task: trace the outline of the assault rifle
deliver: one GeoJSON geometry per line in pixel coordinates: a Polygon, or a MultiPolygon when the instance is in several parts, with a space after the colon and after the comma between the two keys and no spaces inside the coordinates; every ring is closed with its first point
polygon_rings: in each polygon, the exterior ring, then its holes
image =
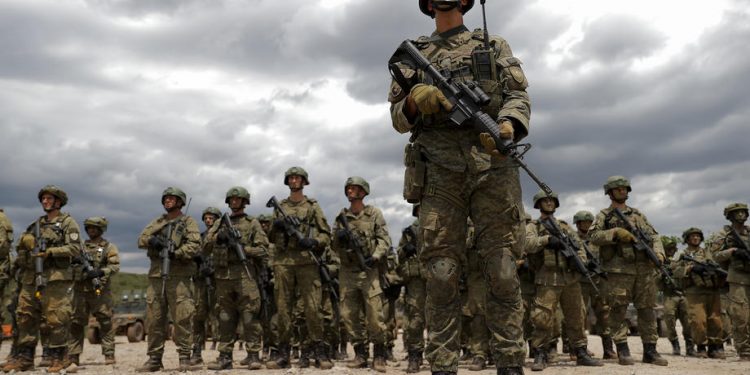
{"type": "Polygon", "coordinates": [[[635,250],[643,252],[656,267],[659,271],[663,282],[665,286],[678,296],[682,296],[683,294],[672,277],[671,272],[666,267],[658,258],[655,252],[649,243],[651,242],[647,235],[640,229],[631,224],[619,208],[614,208],[613,212],[623,223],[624,228],[629,232],[635,236],[636,240],[633,245],[635,250]]]}
{"type": "MultiPolygon", "coordinates": [[[[94,270],[93,263],[91,256],[86,250],[85,244],[82,238],[79,237],[79,241],[81,246],[81,255],[79,259],[82,266],[82,272],[87,275],[94,270]]],[[[91,279],[94,290],[97,297],[101,296],[102,290],[101,281],[99,277],[95,277],[91,279]]]]}
{"type": "Polygon", "coordinates": [[[473,81],[461,82],[452,82],[451,77],[447,78],[421,54],[419,50],[411,40],[404,40],[388,61],[389,70],[393,78],[405,92],[409,92],[417,82],[406,78],[397,64],[401,63],[414,70],[422,70],[432,82],[445,96],[453,106],[449,116],[450,121],[457,126],[472,124],[481,133],[488,133],[494,141],[497,149],[501,154],[511,159],[528,174],[531,179],[548,195],[553,195],[552,189],[532,172],[522,159],[525,153],[531,148],[530,144],[516,144],[512,140],[500,138],[500,128],[497,122],[480,108],[490,103],[491,99],[480,87],[478,83],[473,81]]]}
{"type": "Polygon", "coordinates": [[[45,253],[47,249],[46,239],[41,235],[40,222],[41,219],[38,219],[35,224],[34,231],[35,245],[32,251],[32,256],[34,257],[35,277],[35,297],[40,300],[43,292],[47,285],[47,281],[44,275],[44,258],[40,255],[45,253]]]}
{"type": "Polygon", "coordinates": [[[341,225],[341,229],[345,232],[347,240],[349,247],[356,257],[360,270],[360,271],[364,271],[370,269],[370,268],[367,264],[364,254],[364,246],[360,238],[354,233],[350,229],[346,215],[343,213],[336,217],[336,221],[341,225]]]}
{"type": "Polygon", "coordinates": [[[595,292],[598,296],[599,291],[592,279],[592,272],[578,255],[578,246],[562,229],[553,217],[548,217],[539,221],[549,233],[560,241],[563,247],[557,251],[566,259],[569,265],[572,263],[576,271],[587,278],[595,292]]]}
{"type": "Polygon", "coordinates": [[[408,259],[417,254],[416,235],[410,225],[402,230],[402,237],[405,237],[407,240],[406,244],[405,244],[402,249],[404,259],[408,259]]]}
{"type": "Polygon", "coordinates": [[[601,269],[601,266],[597,258],[590,250],[588,246],[585,241],[581,240],[580,243],[585,252],[588,261],[587,266],[590,272],[604,279],[607,279],[607,273],[601,269]]]}
{"type": "Polygon", "coordinates": [[[166,288],[169,277],[169,273],[171,268],[171,258],[174,254],[176,245],[172,239],[175,224],[172,220],[167,226],[167,231],[164,239],[165,245],[160,249],[161,267],[161,275],[162,281],[161,296],[166,299],[166,288]]]}
{"type": "Polygon", "coordinates": [[[215,273],[215,270],[212,263],[211,257],[205,255],[200,252],[194,259],[198,266],[198,271],[200,276],[203,277],[206,286],[206,290],[207,306],[213,306],[212,301],[212,297],[214,290],[213,281],[213,277],[215,273]]]}
{"type": "Polygon", "coordinates": [[[223,227],[227,237],[227,245],[234,250],[237,257],[242,265],[249,280],[254,280],[258,287],[261,297],[262,306],[261,309],[261,313],[264,319],[270,319],[270,313],[269,309],[271,301],[261,280],[255,278],[250,271],[248,264],[249,263],[244,247],[241,242],[242,235],[237,228],[233,227],[228,214],[224,213],[221,217],[219,230],[223,227]]]}
{"type": "Polygon", "coordinates": [[[693,263],[702,266],[703,270],[701,272],[697,272],[705,284],[705,277],[718,278],[717,283],[721,283],[727,279],[728,273],[726,270],[722,269],[720,265],[715,262],[711,260],[701,261],[698,260],[692,256],[687,254],[682,254],[680,259],[692,262],[693,263]]]}
{"type": "Polygon", "coordinates": [[[736,243],[737,250],[735,250],[734,255],[744,263],[750,262],[750,248],[748,248],[748,244],[743,240],[737,231],[734,227],[730,227],[730,235],[732,236],[736,243]]]}

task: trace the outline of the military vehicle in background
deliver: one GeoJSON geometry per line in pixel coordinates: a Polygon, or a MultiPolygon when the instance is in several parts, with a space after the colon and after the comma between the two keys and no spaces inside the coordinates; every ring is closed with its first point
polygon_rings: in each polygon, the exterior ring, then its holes
{"type": "MultiPolygon", "coordinates": [[[[112,324],[116,335],[126,335],[129,342],[138,342],[143,341],[147,333],[146,330],[146,293],[143,291],[132,291],[128,292],[123,292],[119,301],[115,304],[112,324]]],[[[92,315],[89,320],[87,335],[88,341],[92,344],[99,344],[101,340],[99,325],[95,318],[92,315]]]]}

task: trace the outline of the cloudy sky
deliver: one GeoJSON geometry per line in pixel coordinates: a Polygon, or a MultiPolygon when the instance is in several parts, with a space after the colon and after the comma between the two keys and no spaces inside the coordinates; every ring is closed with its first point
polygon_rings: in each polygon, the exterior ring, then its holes
{"type": "MultiPolygon", "coordinates": [[[[386,61],[401,40],[431,33],[435,23],[419,12],[416,0],[158,0],[2,0],[0,8],[0,205],[14,222],[16,235],[41,212],[36,196],[39,187],[52,182],[66,189],[71,199],[66,209],[81,222],[87,216],[104,215],[112,222],[106,236],[121,247],[124,271],[142,272],[148,264],[144,254],[135,248],[137,233],[161,211],[160,192],[169,185],[180,186],[193,198],[189,213],[196,216],[209,204],[222,207],[227,188],[242,184],[252,192],[251,214],[266,212],[265,203],[270,196],[286,197],[282,172],[294,164],[309,170],[311,183],[305,193],[319,200],[330,220],[345,203],[342,184],[348,175],[360,175],[369,180],[373,190],[369,202],[383,208],[394,238],[409,221],[410,206],[401,199],[402,150],[409,136],[397,134],[391,127],[386,96],[389,82],[386,61]]],[[[595,0],[489,0],[488,21],[492,33],[505,37],[523,63],[531,86],[532,116],[528,163],[561,197],[560,217],[570,219],[579,208],[596,211],[609,204],[600,187],[609,174],[630,176],[634,190],[630,203],[644,211],[662,234],[678,234],[690,225],[713,231],[723,225],[722,208],[732,201],[748,201],[750,90],[750,1],[595,0]]],[[[464,20],[470,28],[482,26],[478,6],[464,20]]],[[[526,204],[538,188],[524,175],[526,204]]]]}

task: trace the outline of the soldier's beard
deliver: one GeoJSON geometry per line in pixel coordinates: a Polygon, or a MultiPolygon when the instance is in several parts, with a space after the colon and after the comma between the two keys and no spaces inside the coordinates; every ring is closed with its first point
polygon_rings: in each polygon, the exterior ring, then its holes
{"type": "Polygon", "coordinates": [[[555,211],[556,210],[547,211],[549,210],[540,209],[540,212],[544,214],[545,215],[549,216],[553,216],[553,215],[555,211]]]}

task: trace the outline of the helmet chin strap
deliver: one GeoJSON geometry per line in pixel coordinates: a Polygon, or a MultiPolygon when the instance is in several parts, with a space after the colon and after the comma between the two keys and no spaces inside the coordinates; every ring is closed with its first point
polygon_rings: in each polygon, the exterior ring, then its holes
{"type": "Polygon", "coordinates": [[[449,11],[459,6],[460,5],[460,1],[454,1],[436,0],[432,0],[432,4],[433,8],[439,11],[449,11]]]}

